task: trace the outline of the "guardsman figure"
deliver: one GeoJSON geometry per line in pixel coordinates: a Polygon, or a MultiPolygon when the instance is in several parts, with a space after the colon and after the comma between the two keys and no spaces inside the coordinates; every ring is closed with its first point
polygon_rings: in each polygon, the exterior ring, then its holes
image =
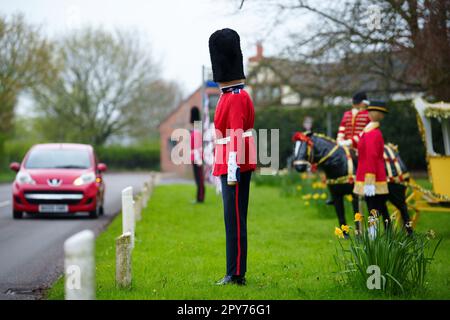
{"type": "Polygon", "coordinates": [[[386,204],[388,193],[388,188],[385,168],[384,151],[384,140],[380,128],[380,122],[388,111],[386,103],[382,101],[370,101],[369,105],[367,109],[369,114],[370,122],[364,129],[360,136],[358,147],[358,163],[354,193],[365,197],[369,211],[376,210],[382,214],[386,228],[391,220],[390,219],[386,204]]]}
{"type": "Polygon", "coordinates": [[[219,285],[234,284],[244,285],[247,266],[247,214],[251,174],[256,168],[256,155],[252,131],[254,123],[254,108],[251,98],[244,89],[244,83],[245,77],[243,69],[243,59],[240,44],[240,37],[236,31],[229,29],[224,29],[214,32],[209,39],[209,47],[213,73],[213,80],[218,83],[221,90],[221,95],[216,108],[214,120],[216,131],[215,160],[213,171],[213,175],[220,176],[221,181],[226,235],[226,257],[227,265],[225,277],[216,283],[219,285]]]}
{"type": "Polygon", "coordinates": [[[339,145],[344,146],[350,147],[357,148],[358,143],[359,139],[359,135],[370,121],[368,114],[368,112],[365,108],[369,103],[367,96],[365,92],[358,92],[353,96],[352,101],[352,109],[345,112],[341,121],[338,132],[337,137],[337,141],[339,145]]]}
{"type": "Polygon", "coordinates": [[[191,157],[191,162],[193,166],[193,170],[195,182],[197,187],[196,200],[197,203],[203,203],[204,201],[205,190],[204,185],[204,175],[202,161],[203,157],[202,146],[202,133],[198,130],[194,128],[194,122],[201,121],[200,116],[200,110],[196,105],[191,108],[190,122],[193,127],[190,133],[191,157]]]}

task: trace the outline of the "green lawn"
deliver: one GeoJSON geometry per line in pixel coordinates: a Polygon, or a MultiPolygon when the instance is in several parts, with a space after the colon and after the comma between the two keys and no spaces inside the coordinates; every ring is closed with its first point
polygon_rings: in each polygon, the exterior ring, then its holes
{"type": "MultiPolygon", "coordinates": [[[[333,257],[338,243],[333,233],[337,222],[333,207],[327,207],[328,212],[317,213],[312,206],[305,207],[299,198],[280,196],[279,188],[264,186],[252,186],[248,223],[249,240],[247,286],[243,287],[232,286],[218,287],[213,283],[225,274],[225,236],[221,200],[210,187],[207,191],[206,203],[202,205],[191,204],[194,194],[194,186],[186,185],[157,186],[154,192],[149,206],[143,214],[143,220],[137,224],[136,234],[137,240],[133,255],[133,286],[131,290],[120,290],[115,287],[114,279],[115,269],[115,239],[121,232],[121,217],[116,218],[105,233],[99,236],[96,243],[97,283],[97,299],[372,299],[375,293],[360,292],[339,282],[333,257]]],[[[414,298],[427,299],[450,299],[450,215],[441,213],[422,213],[418,228],[419,232],[432,228],[443,240],[431,268],[427,290],[414,298]]],[[[49,292],[48,299],[63,299],[63,282],[61,278],[49,292]]],[[[349,211],[348,220],[353,221],[349,211]]]]}

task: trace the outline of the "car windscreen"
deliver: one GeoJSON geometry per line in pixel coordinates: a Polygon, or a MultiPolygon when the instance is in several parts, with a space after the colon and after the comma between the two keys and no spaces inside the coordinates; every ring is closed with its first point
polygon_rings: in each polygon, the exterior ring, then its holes
{"type": "Polygon", "coordinates": [[[25,164],[25,168],[30,169],[55,169],[59,168],[64,169],[86,169],[91,167],[91,162],[88,150],[68,149],[35,149],[30,152],[25,164]]]}

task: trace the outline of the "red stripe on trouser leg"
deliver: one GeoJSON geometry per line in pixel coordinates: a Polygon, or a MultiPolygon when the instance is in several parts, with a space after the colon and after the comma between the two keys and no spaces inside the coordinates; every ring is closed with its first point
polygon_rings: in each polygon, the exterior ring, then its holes
{"type": "Polygon", "coordinates": [[[237,275],[240,275],[240,262],[241,252],[240,233],[240,223],[239,204],[238,197],[239,189],[238,187],[239,183],[237,183],[236,186],[235,204],[236,210],[237,231],[237,264],[236,271],[237,275]]]}

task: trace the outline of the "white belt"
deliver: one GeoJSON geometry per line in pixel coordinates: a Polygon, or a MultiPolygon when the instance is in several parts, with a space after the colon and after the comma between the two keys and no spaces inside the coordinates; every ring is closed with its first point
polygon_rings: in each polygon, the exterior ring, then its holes
{"type": "MultiPolygon", "coordinates": [[[[227,137],[215,140],[215,144],[223,145],[229,143],[231,141],[231,137],[229,136],[227,136],[227,137]]],[[[242,136],[243,138],[247,137],[251,137],[252,136],[252,132],[251,130],[249,131],[243,132],[242,136]]]]}

